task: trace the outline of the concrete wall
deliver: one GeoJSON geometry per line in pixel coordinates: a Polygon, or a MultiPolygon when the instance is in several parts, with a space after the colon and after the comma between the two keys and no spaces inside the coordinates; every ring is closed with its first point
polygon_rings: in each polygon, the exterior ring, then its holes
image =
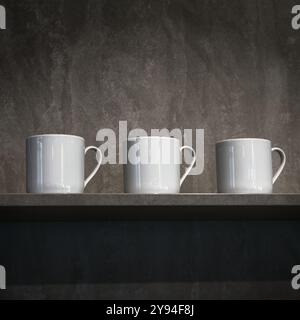
{"type": "MultiPolygon", "coordinates": [[[[262,137],[271,139],[273,143],[285,149],[288,159],[287,168],[275,187],[275,192],[300,192],[300,150],[299,146],[300,130],[299,122],[300,114],[300,31],[293,31],[291,27],[291,9],[295,2],[287,0],[217,0],[176,0],[170,1],[162,0],[1,0],[7,11],[7,30],[0,31],[0,192],[25,192],[25,165],[24,140],[28,135],[43,133],[70,133],[84,136],[89,144],[95,144],[97,130],[104,128],[117,129],[119,120],[128,120],[130,128],[205,128],[205,171],[203,175],[188,179],[182,191],[187,192],[214,192],[216,188],[214,144],[219,139],[238,137],[262,137]]],[[[122,166],[105,166],[86,192],[123,192],[122,166]]],[[[90,155],[88,169],[94,164],[90,155]]]]}

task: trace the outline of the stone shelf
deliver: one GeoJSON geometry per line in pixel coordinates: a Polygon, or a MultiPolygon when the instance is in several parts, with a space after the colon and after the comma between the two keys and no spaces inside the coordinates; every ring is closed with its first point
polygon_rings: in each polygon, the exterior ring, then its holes
{"type": "Polygon", "coordinates": [[[154,195],[103,194],[54,195],[8,194],[1,194],[0,199],[0,221],[7,220],[73,220],[179,220],[283,220],[300,220],[300,194],[245,195],[203,194],[154,195]]]}
{"type": "Polygon", "coordinates": [[[0,206],[13,206],[17,207],[40,206],[52,206],[56,207],[71,206],[81,206],[85,207],[92,206],[176,206],[195,206],[199,207],[204,206],[296,206],[300,206],[300,194],[283,194],[261,195],[240,195],[218,194],[186,194],[164,195],[142,195],[120,194],[80,194],[58,195],[44,194],[46,195],[26,194],[0,194],[0,206]]]}

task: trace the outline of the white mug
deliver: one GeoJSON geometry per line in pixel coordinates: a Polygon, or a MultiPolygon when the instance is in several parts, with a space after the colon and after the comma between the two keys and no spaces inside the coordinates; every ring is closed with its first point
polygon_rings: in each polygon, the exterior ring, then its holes
{"type": "Polygon", "coordinates": [[[172,194],[180,192],[180,188],[192,169],[196,161],[196,154],[192,147],[187,146],[181,147],[181,144],[179,140],[175,138],[165,137],[136,137],[128,140],[127,164],[124,167],[124,184],[126,193],[145,194],[172,194]],[[181,155],[184,150],[190,150],[193,155],[193,160],[183,176],[184,177],[180,177],[180,173],[181,155]]]}
{"type": "Polygon", "coordinates": [[[95,175],[101,166],[102,158],[102,154],[99,148],[92,146],[85,149],[85,140],[81,137],[69,135],[39,135],[27,138],[26,143],[27,188],[27,193],[63,193],[82,193],[87,185],[95,175]],[[97,153],[98,164],[88,178],[84,181],[85,163],[85,154],[90,150],[95,150],[97,153]]]}
{"type": "Polygon", "coordinates": [[[273,185],[277,180],[284,168],[286,163],[286,156],[283,150],[279,148],[272,148],[271,141],[262,139],[233,139],[219,142],[216,147],[217,172],[218,192],[221,193],[258,194],[263,193],[268,194],[273,192],[273,185]],[[278,152],[281,158],[281,166],[273,177],[272,162],[272,152],[278,152]]]}

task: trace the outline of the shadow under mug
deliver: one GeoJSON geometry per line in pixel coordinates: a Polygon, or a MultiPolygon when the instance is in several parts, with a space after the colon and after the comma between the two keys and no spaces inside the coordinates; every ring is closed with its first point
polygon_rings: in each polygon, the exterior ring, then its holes
{"type": "Polygon", "coordinates": [[[140,137],[129,139],[127,143],[127,163],[124,167],[124,181],[125,193],[144,194],[172,194],[180,192],[180,188],[187,177],[190,173],[196,161],[196,153],[193,148],[186,146],[182,147],[180,142],[177,138],[163,137],[155,137],[140,137]],[[183,150],[190,150],[193,156],[191,163],[182,177],[180,177],[180,168],[183,150]]]}
{"type": "Polygon", "coordinates": [[[85,148],[85,140],[81,137],[69,135],[39,135],[27,138],[26,143],[26,161],[27,193],[48,193],[53,194],[78,193],[82,193],[87,185],[97,173],[102,163],[102,154],[99,148],[92,146],[85,148]],[[90,150],[95,150],[97,154],[98,163],[96,167],[86,180],[84,179],[85,165],[85,155],[90,150]]]}
{"type": "Polygon", "coordinates": [[[232,139],[219,142],[216,146],[216,157],[218,192],[221,193],[256,194],[269,194],[273,192],[273,185],[277,180],[285,167],[286,161],[286,156],[283,150],[279,148],[272,148],[271,141],[263,139],[232,139]],[[278,152],[281,158],[281,166],[273,177],[272,154],[274,152],[278,152]]]}

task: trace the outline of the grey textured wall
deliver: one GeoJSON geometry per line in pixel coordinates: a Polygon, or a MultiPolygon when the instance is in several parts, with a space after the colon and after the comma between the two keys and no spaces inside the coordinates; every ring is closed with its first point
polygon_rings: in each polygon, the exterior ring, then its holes
{"type": "MultiPolygon", "coordinates": [[[[216,190],[214,144],[219,139],[235,137],[265,137],[285,149],[288,157],[288,164],[274,191],[281,192],[300,192],[300,150],[299,146],[300,130],[299,122],[300,112],[300,31],[293,31],[291,27],[291,9],[296,1],[282,0],[168,0],[0,0],[7,10],[7,30],[0,33],[0,192],[25,192],[25,171],[24,140],[28,135],[42,133],[70,133],[84,136],[89,144],[94,144],[97,130],[106,127],[117,129],[119,120],[128,120],[131,128],[204,128],[206,132],[205,172],[202,176],[190,178],[182,190],[191,192],[212,192],[216,190]]],[[[89,187],[87,192],[123,192],[122,166],[106,166],[89,187]]]]}

